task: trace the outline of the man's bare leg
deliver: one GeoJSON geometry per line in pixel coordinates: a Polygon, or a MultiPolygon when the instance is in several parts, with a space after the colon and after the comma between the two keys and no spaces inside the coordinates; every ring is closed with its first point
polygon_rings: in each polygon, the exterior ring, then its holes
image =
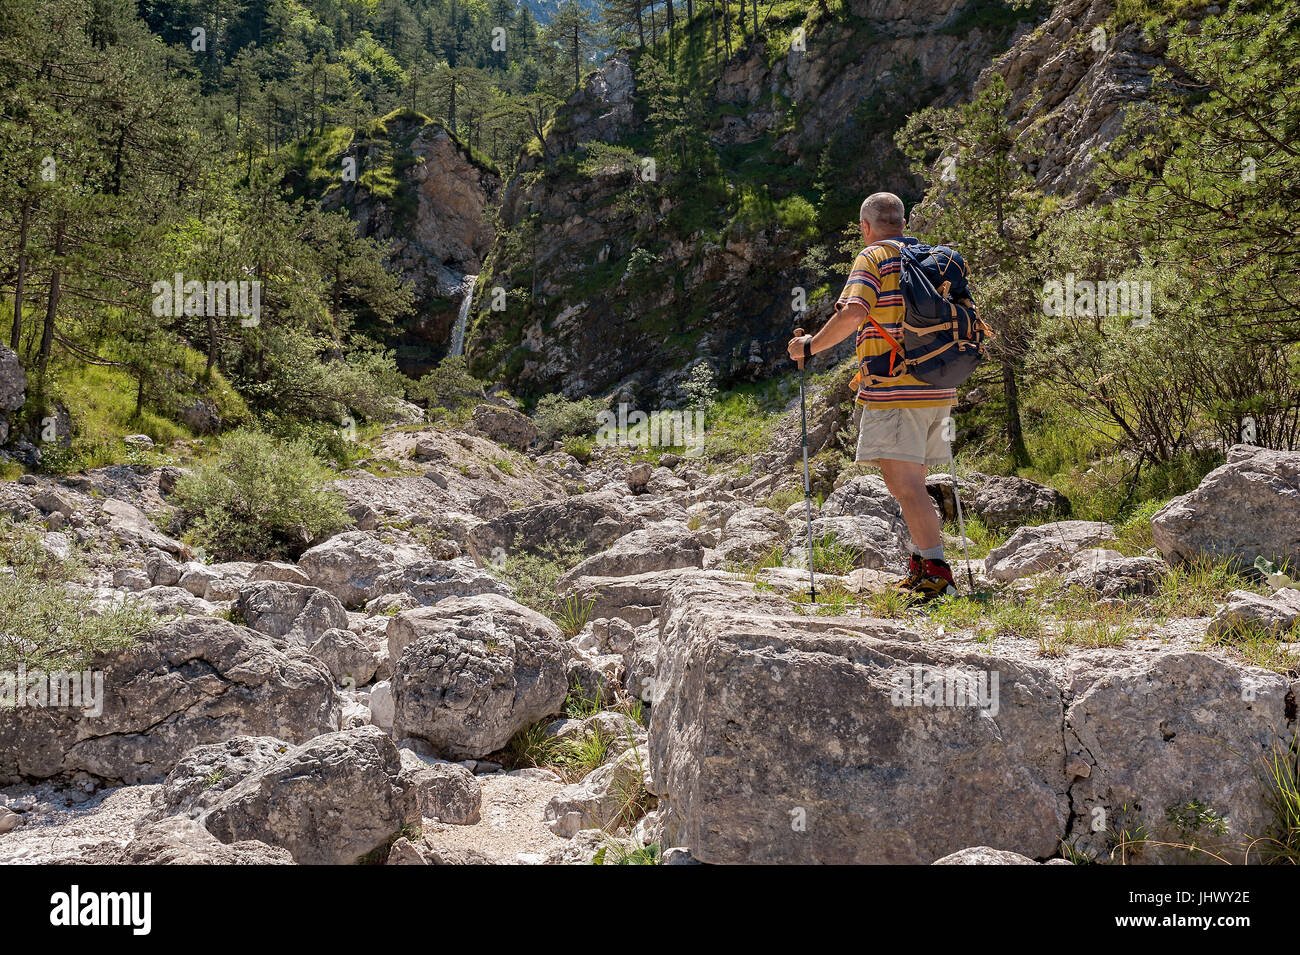
{"type": "Polygon", "coordinates": [[[904,461],[882,459],[877,462],[889,491],[898,500],[914,546],[920,552],[941,546],[941,525],[938,514],[926,488],[926,468],[924,464],[904,461]]]}

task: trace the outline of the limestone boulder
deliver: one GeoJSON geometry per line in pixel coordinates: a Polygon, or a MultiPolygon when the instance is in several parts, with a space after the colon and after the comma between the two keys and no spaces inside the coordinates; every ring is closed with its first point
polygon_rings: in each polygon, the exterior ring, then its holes
{"type": "Polygon", "coordinates": [[[556,584],[557,590],[564,592],[579,578],[587,576],[618,577],[690,567],[702,567],[704,558],[704,549],[695,533],[685,523],[668,521],[651,524],[622,536],[609,548],[586,559],[566,573],[556,584]]]}
{"type": "Polygon", "coordinates": [[[278,646],[267,635],[213,617],[175,620],[146,635],[129,648],[96,656],[89,669],[103,671],[103,694],[98,714],[77,708],[17,708],[0,722],[0,779],[41,779],[83,772],[108,782],[137,783],[161,780],[188,751],[201,744],[219,742],[241,735],[269,736],[296,743],[337,728],[341,704],[327,670],[303,650],[278,646]]]}
{"type": "Polygon", "coordinates": [[[195,820],[182,816],[173,816],[141,826],[124,847],[98,850],[91,861],[113,865],[221,865],[293,865],[294,859],[287,850],[255,840],[236,841],[228,845],[222,843],[195,820]]]}
{"type": "Polygon", "coordinates": [[[376,727],[370,726],[322,735],[288,751],[271,764],[249,774],[220,796],[204,817],[205,827],[224,844],[255,840],[287,849],[299,864],[353,864],[383,850],[408,827],[418,826],[421,818],[413,790],[403,776],[399,753],[390,736],[376,727]]]}
{"type": "Polygon", "coordinates": [[[382,579],[426,558],[419,549],[411,546],[386,543],[373,533],[359,530],[337,535],[308,550],[299,558],[298,566],[308,577],[313,585],[328,592],[337,598],[347,607],[358,607],[383,593],[382,579]]]}
{"type": "Polygon", "coordinates": [[[1261,556],[1274,563],[1300,567],[1300,451],[1275,451],[1239,444],[1229,450],[1226,464],[1208,473],[1195,490],[1172,500],[1151,518],[1153,542],[1169,562],[1175,564],[1195,560],[1200,554],[1219,559],[1234,559],[1249,567],[1261,556]]]}
{"type": "Polygon", "coordinates": [[[169,773],[153,796],[153,808],[145,820],[156,821],[175,815],[184,815],[197,819],[210,808],[222,794],[248,775],[273,763],[292,747],[288,742],[272,737],[238,736],[222,742],[200,745],[186,753],[169,773]]]}
{"type": "Polygon", "coordinates": [[[973,511],[989,528],[1004,529],[1046,519],[1068,517],[1071,509],[1068,499],[1058,491],[1045,485],[1021,477],[983,475],[970,503],[973,511]]]}
{"type": "Polygon", "coordinates": [[[536,612],[495,594],[446,599],[433,606],[399,613],[388,627],[394,711],[393,733],[398,738],[413,737],[427,741],[440,756],[458,759],[483,757],[504,746],[518,729],[559,710],[567,694],[567,663],[571,652],[555,624],[536,612]]]}
{"type": "Polygon", "coordinates": [[[648,789],[650,784],[648,751],[644,747],[630,748],[590,773],[577,783],[565,787],[548,802],[543,816],[550,831],[566,838],[573,838],[581,830],[594,828],[611,832],[635,822],[654,803],[648,789]]]}
{"type": "Polygon", "coordinates": [[[263,581],[243,586],[238,592],[235,608],[241,620],[248,626],[274,637],[285,639],[306,647],[313,645],[327,630],[347,627],[349,621],[342,603],[337,597],[317,587],[278,581],[263,581]]]}
{"type": "Polygon", "coordinates": [[[1290,639],[1300,626],[1300,590],[1286,586],[1267,596],[1243,589],[1228,592],[1225,605],[1218,610],[1207,628],[1210,637],[1247,637],[1263,635],[1275,638],[1290,639]]]}
{"type": "Polygon", "coordinates": [[[472,433],[478,434],[506,447],[522,451],[531,446],[538,436],[538,429],[529,417],[515,410],[495,405],[481,404],[474,408],[468,430],[472,433]]]}
{"type": "Polygon", "coordinates": [[[1199,861],[1176,846],[1196,842],[1230,861],[1244,861],[1244,844],[1265,835],[1271,822],[1260,774],[1271,752],[1286,745],[1289,681],[1281,675],[1202,653],[1184,651],[1163,654],[1103,673],[1070,703],[1067,714],[1069,756],[1083,761],[1070,790],[1078,848],[1106,857],[1114,847],[1115,832],[1145,832],[1152,843],[1165,842],[1172,846],[1136,844],[1130,861],[1199,861]],[[1221,834],[1205,823],[1179,827],[1179,818],[1200,815],[1197,805],[1223,825],[1221,834]]]}
{"type": "Polygon", "coordinates": [[[653,706],[649,738],[652,791],[666,801],[667,844],[688,846],[701,862],[836,863],[927,863],[975,843],[1036,856],[1053,855],[1070,817],[1064,774],[1063,697],[1047,666],[1006,656],[944,649],[889,621],[789,616],[775,598],[751,592],[739,599],[746,585],[687,580],[669,595],[658,669],[662,698],[653,706]]]}
{"type": "Polygon", "coordinates": [[[323,632],[309,650],[310,654],[323,662],[338,685],[365,686],[374,678],[378,664],[377,654],[361,637],[351,631],[339,628],[332,628],[323,632]]]}
{"type": "Polygon", "coordinates": [[[1003,545],[990,551],[985,560],[985,572],[995,580],[1010,581],[1056,568],[1070,559],[1078,551],[1114,539],[1114,530],[1108,523],[1071,520],[1019,528],[1003,545]]]}

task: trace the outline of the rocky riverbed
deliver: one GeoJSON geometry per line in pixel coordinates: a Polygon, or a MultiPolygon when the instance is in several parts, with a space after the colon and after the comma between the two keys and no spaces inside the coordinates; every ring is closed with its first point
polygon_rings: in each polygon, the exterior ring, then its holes
{"type": "MultiPolygon", "coordinates": [[[[1300,560],[1300,455],[1241,446],[1195,490],[1157,513],[1146,553],[1120,553],[1110,525],[1067,519],[1060,495],[1025,480],[971,474],[960,479],[966,506],[1005,531],[1005,542],[968,566],[985,603],[1020,608],[1034,623],[1014,626],[1007,615],[909,610],[886,596],[908,545],[900,513],[877,476],[846,474],[814,513],[815,534],[834,534],[852,562],[819,577],[820,602],[807,600],[801,501],[784,512],[768,505],[792,479],[784,454],[774,452],[748,473],[665,454],[654,464],[613,448],[583,464],[561,451],[536,449],[526,418],[486,408],[467,432],[410,426],[381,435],[373,452],[401,473],[347,472],[336,481],[355,526],[308,548],[296,562],[207,563],[163,530],[178,468],[113,467],[60,479],[29,476],[0,486],[0,504],[53,554],[79,553],[91,571],[77,592],[93,607],[138,600],[160,620],[141,640],[92,661],[105,680],[99,710],[21,706],[0,713],[0,862],[266,863],[929,862],[1260,860],[1273,820],[1260,770],[1295,739],[1297,589],[1246,581],[1211,608],[1171,606],[1169,576],[1198,556],[1300,560]],[[524,605],[503,566],[519,555],[544,554],[562,540],[573,555],[550,616],[524,605]],[[1054,586],[1090,607],[1085,639],[1059,602],[1033,600],[1054,586]],[[1116,624],[1098,623],[1097,608],[1114,608],[1116,624]]],[[[952,508],[952,478],[932,479],[936,507],[952,508]]]]}

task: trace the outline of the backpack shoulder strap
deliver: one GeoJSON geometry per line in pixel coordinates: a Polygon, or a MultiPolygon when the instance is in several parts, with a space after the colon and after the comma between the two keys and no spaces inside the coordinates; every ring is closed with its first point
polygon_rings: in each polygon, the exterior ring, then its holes
{"type": "MultiPolygon", "coordinates": [[[[890,365],[891,375],[894,374],[895,363],[904,370],[896,374],[901,374],[905,373],[906,364],[905,351],[902,344],[893,336],[878,322],[868,312],[867,321],[874,326],[883,339],[890,345],[890,365]]],[[[901,243],[888,239],[884,239],[872,244],[869,248],[878,245],[892,244],[901,256],[901,243]]]]}

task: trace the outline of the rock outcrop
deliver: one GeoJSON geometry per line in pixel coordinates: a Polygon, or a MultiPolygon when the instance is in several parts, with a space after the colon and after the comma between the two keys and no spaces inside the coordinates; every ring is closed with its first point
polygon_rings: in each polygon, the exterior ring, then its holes
{"type": "Polygon", "coordinates": [[[149,634],[131,648],[96,657],[89,669],[103,672],[102,712],[94,715],[78,708],[16,708],[0,721],[0,779],[44,778],[84,773],[102,780],[130,783],[157,781],[165,776],[185,752],[200,744],[220,742],[239,735],[270,736],[298,743],[337,728],[341,704],[327,670],[304,650],[280,647],[267,635],[213,617],[174,621],[149,634]]]}
{"type": "Polygon", "coordinates": [[[413,737],[427,741],[439,755],[451,758],[479,758],[504,746],[519,728],[559,710],[568,690],[566,668],[569,652],[556,625],[534,611],[492,594],[466,598],[449,598],[435,605],[398,614],[389,625],[389,646],[393,669],[394,737],[413,737]]]}
{"type": "Polygon", "coordinates": [[[991,652],[925,639],[892,621],[790,616],[781,602],[745,586],[700,577],[679,579],[665,599],[649,744],[652,791],[662,800],[665,844],[686,846],[703,862],[932,862],[975,844],[1040,860],[1059,854],[1062,842],[1103,857],[1134,836],[1124,848],[1129,861],[1185,861],[1203,850],[1236,862],[1247,858],[1246,846],[1269,831],[1270,818],[1259,769],[1270,753],[1283,751],[1296,716],[1286,677],[1219,656],[1170,647],[1110,656],[1081,654],[1061,664],[1002,640],[991,652]],[[1198,813],[1217,822],[1202,832],[1183,831],[1180,820],[1198,813]]]}
{"type": "Polygon", "coordinates": [[[898,625],[788,616],[778,607],[737,610],[742,595],[684,580],[670,595],[657,676],[665,698],[653,708],[649,749],[653,791],[668,801],[668,843],[687,846],[703,862],[928,863],[975,842],[1043,857],[1054,853],[1069,821],[1064,771],[1064,700],[1046,667],[1003,657],[939,650],[898,625]],[[924,680],[932,678],[971,696],[962,706],[926,705],[924,680]],[[997,697],[987,696],[996,678],[997,697]]]}
{"type": "Polygon", "coordinates": [[[347,210],[360,224],[361,234],[390,244],[390,258],[413,287],[418,308],[415,316],[401,324],[396,357],[407,373],[421,375],[449,345],[451,329],[468,284],[477,275],[494,239],[491,212],[499,199],[500,179],[496,171],[474,158],[445,128],[421,115],[403,110],[386,117],[370,135],[359,135],[333,163],[354,160],[358,172],[368,167],[391,168],[397,184],[394,197],[376,195],[361,177],[336,184],[324,194],[324,208],[347,210]]]}
{"type": "Polygon", "coordinates": [[[420,817],[412,787],[403,777],[400,756],[391,738],[377,727],[362,728],[323,735],[289,751],[269,765],[250,773],[217,798],[202,818],[208,831],[226,844],[255,840],[287,849],[299,864],[353,864],[373,853],[384,851],[406,826],[418,826],[420,817]]]}
{"type": "Polygon", "coordinates": [[[1247,445],[1236,445],[1229,450],[1227,462],[1207,475],[1195,490],[1171,501],[1151,518],[1153,543],[1171,563],[1189,562],[1202,556],[1236,560],[1242,566],[1251,566],[1258,557],[1293,567],[1300,567],[1300,451],[1274,451],[1247,445]]]}

